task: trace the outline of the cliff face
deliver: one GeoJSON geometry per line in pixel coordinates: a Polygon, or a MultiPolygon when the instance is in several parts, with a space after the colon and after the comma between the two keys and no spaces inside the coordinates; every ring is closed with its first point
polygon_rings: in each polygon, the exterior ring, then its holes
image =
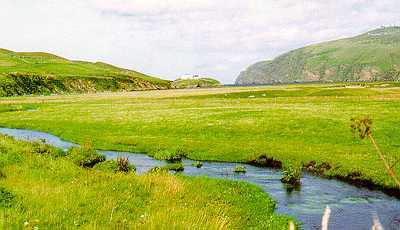
{"type": "Polygon", "coordinates": [[[280,82],[332,81],[366,80],[377,81],[396,81],[400,80],[400,27],[390,27],[377,29],[355,37],[322,43],[309,46],[288,52],[270,61],[262,61],[250,66],[237,77],[236,84],[264,84],[280,82]]]}

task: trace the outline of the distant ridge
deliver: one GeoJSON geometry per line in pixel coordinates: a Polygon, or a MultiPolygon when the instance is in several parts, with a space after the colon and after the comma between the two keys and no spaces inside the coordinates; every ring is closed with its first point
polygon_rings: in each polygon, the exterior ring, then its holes
{"type": "Polygon", "coordinates": [[[101,62],[74,61],[50,53],[40,52],[16,52],[9,50],[0,48],[0,96],[7,96],[31,94],[45,94],[62,93],[116,91],[149,90],[147,89],[166,89],[171,87],[171,82],[157,78],[132,70],[122,68],[101,62]]]}
{"type": "MultiPolygon", "coordinates": [[[[66,60],[68,59],[66,59],[56,55],[44,52],[12,52],[15,54],[18,56],[23,57],[35,57],[52,58],[66,60]]],[[[9,51],[11,52],[13,51],[9,51]]]]}
{"type": "Polygon", "coordinates": [[[279,83],[321,81],[400,81],[400,27],[394,26],[392,27],[382,27],[357,36],[313,45],[291,51],[281,55],[272,60],[258,62],[250,66],[237,77],[235,84],[262,84],[279,83]]]}

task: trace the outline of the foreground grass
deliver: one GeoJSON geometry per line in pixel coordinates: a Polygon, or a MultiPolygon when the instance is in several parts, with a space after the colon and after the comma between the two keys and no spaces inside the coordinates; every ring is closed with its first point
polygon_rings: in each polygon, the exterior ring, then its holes
{"type": "MultiPolygon", "coordinates": [[[[70,141],[82,143],[87,139],[93,139],[95,148],[143,152],[156,155],[159,151],[183,152],[191,159],[245,162],[255,159],[262,154],[280,161],[297,161],[304,164],[315,162],[315,167],[322,166],[324,175],[367,181],[382,187],[395,189],[395,184],[384,172],[383,164],[368,142],[359,140],[353,137],[350,131],[350,119],[354,117],[367,116],[373,119],[377,140],[390,162],[394,162],[399,155],[400,131],[399,121],[400,107],[400,91],[396,84],[385,83],[379,84],[365,84],[362,89],[353,84],[349,84],[350,88],[344,88],[345,84],[319,85],[296,85],[242,88],[238,90],[222,89],[182,91],[177,90],[152,92],[137,94],[119,94],[79,96],[37,97],[5,99],[0,106],[0,126],[34,129],[52,133],[70,141]]],[[[393,169],[400,174],[400,164],[393,169]]]]}
{"type": "Polygon", "coordinates": [[[287,217],[272,215],[276,204],[262,190],[255,186],[246,183],[212,179],[203,177],[195,178],[158,173],[137,176],[133,173],[115,173],[83,168],[76,165],[66,156],[61,156],[53,149],[44,153],[38,146],[33,144],[14,140],[10,137],[0,136],[0,168],[1,172],[0,185],[0,225],[1,229],[40,228],[57,228],[68,229],[79,227],[86,229],[100,228],[161,229],[234,229],[252,228],[287,229],[287,217]]]}

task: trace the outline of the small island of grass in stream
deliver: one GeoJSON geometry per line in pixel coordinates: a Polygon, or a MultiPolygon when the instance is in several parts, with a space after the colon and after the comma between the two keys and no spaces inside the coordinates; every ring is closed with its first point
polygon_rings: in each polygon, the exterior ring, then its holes
{"type": "Polygon", "coordinates": [[[233,172],[238,173],[246,173],[247,170],[246,169],[244,166],[237,166],[233,168],[233,172]]]}

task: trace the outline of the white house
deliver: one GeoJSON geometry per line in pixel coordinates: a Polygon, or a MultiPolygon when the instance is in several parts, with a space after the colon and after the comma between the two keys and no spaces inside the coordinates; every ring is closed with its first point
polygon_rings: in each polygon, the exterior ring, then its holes
{"type": "Polygon", "coordinates": [[[192,79],[199,78],[199,75],[191,74],[185,74],[180,77],[177,79],[192,79]]]}

